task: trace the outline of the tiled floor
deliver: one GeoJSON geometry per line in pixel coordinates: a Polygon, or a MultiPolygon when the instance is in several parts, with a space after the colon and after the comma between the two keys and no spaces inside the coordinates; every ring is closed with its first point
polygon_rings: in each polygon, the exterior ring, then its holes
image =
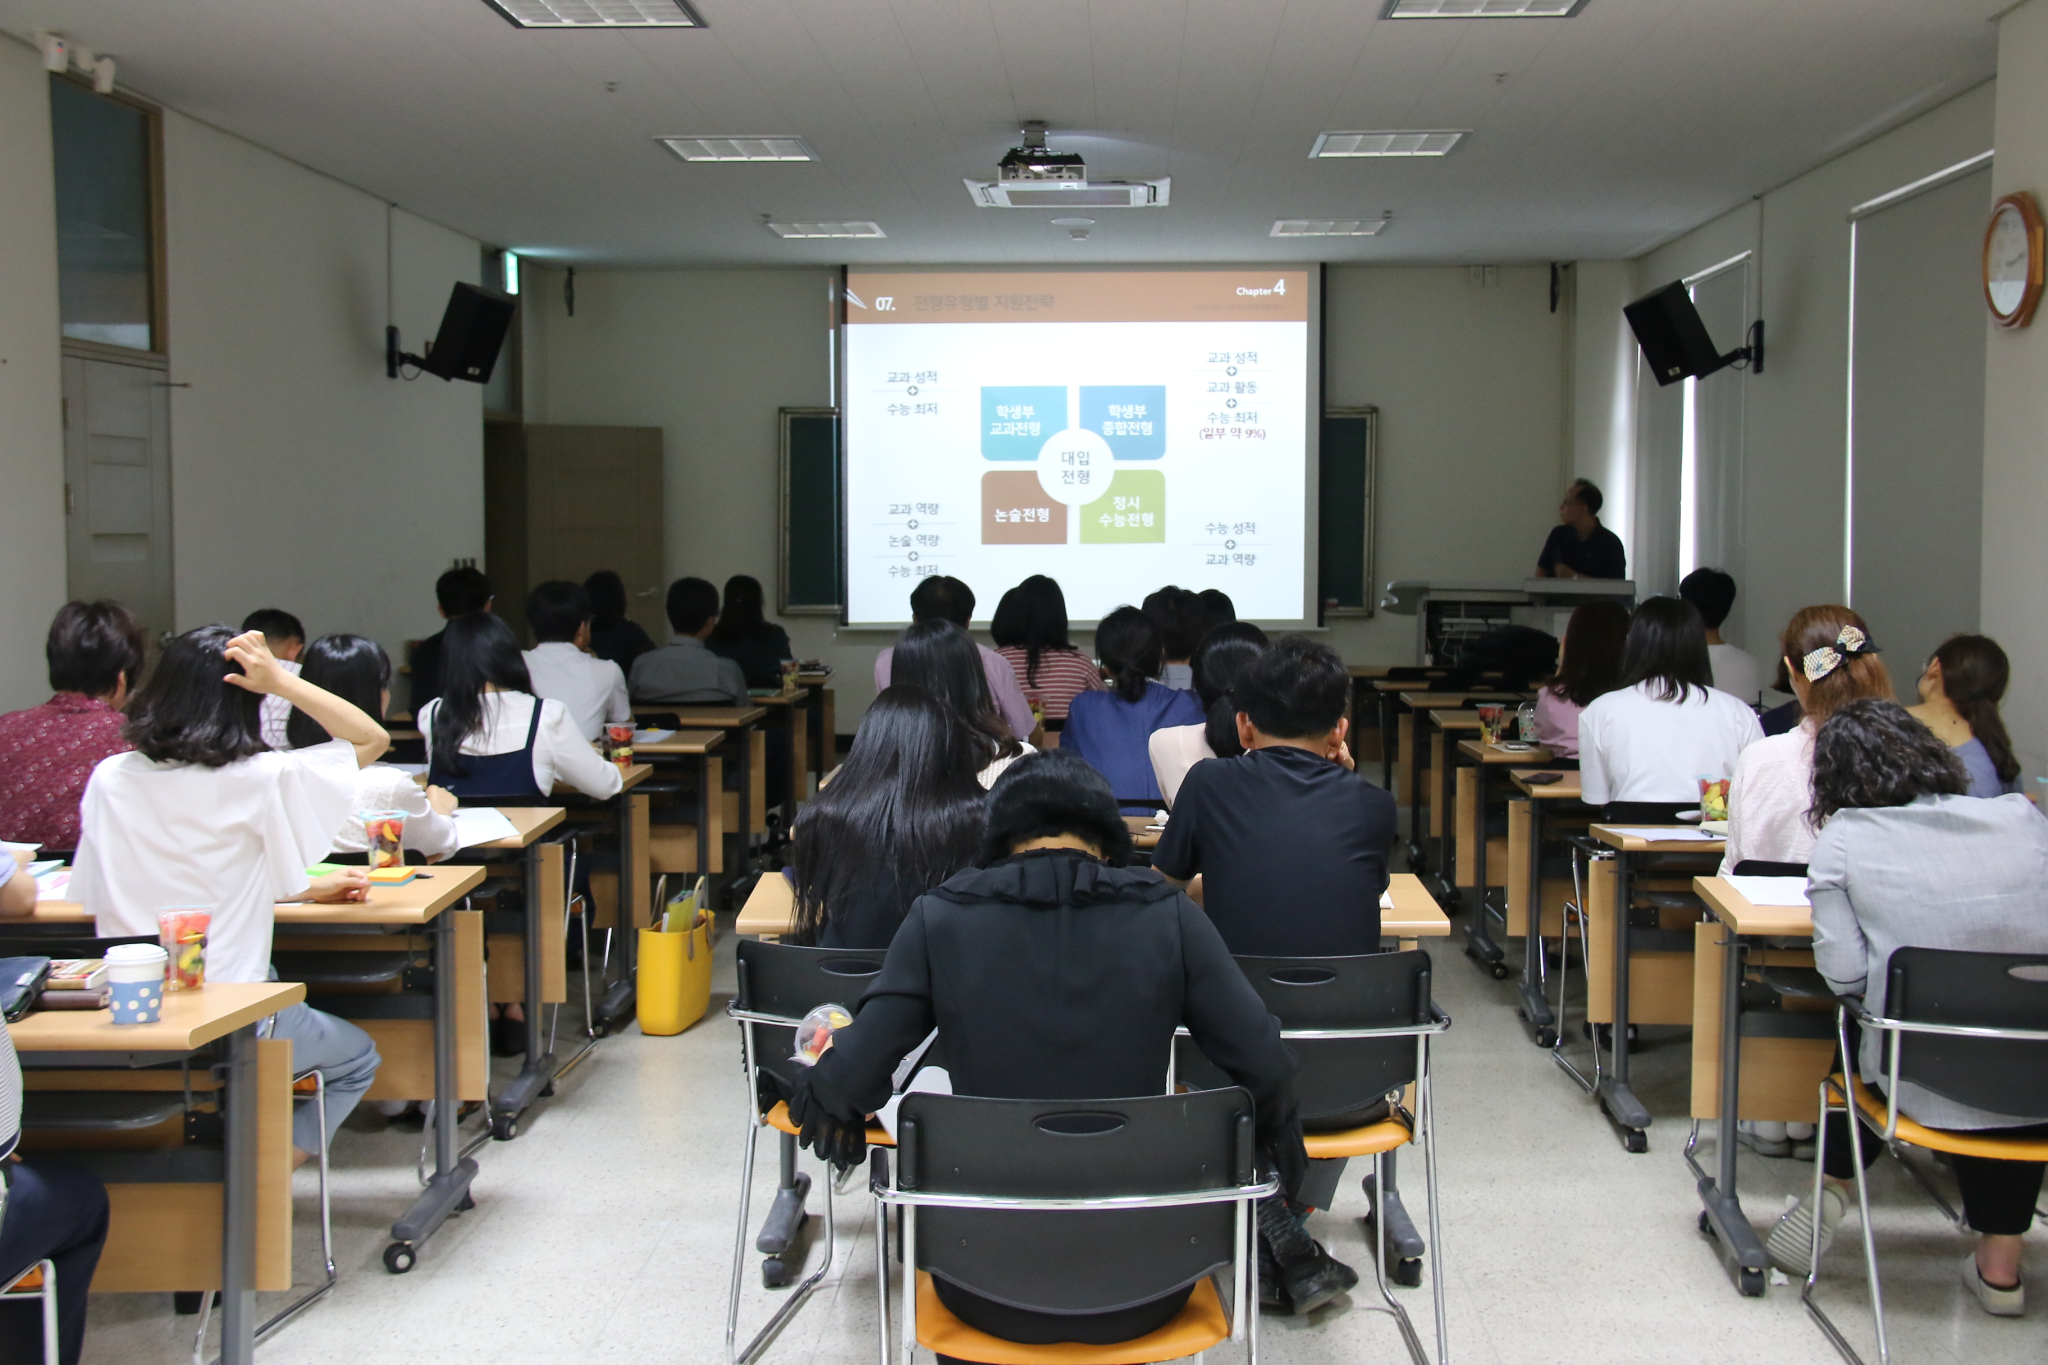
{"type": "MultiPolygon", "coordinates": [[[[681,1037],[607,1039],[529,1119],[517,1141],[482,1148],[475,1209],[450,1221],[408,1276],[387,1275],[379,1260],[389,1223],[411,1198],[418,1141],[359,1115],[338,1141],[336,1211],[341,1283],[331,1296],[257,1350],[265,1365],[592,1365],[721,1361],[743,1105],[734,1027],[714,1013],[681,1037]]],[[[1637,1066],[1642,1095],[1658,1117],[1647,1155],[1625,1155],[1588,1098],[1527,1040],[1513,1017],[1509,991],[1439,944],[1436,994],[1456,1022],[1436,1056],[1451,1357],[1474,1364],[1763,1361],[1820,1365],[1838,1359],[1800,1307],[1795,1286],[1774,1286],[1763,1300],[1739,1298],[1697,1228],[1693,1182],[1682,1161],[1686,1052],[1680,1030],[1653,1030],[1637,1066]]],[[[2048,1300],[2020,1321],[1991,1320],[1965,1299],[1955,1273],[1964,1245],[1896,1168],[1879,1167],[1879,1225],[1895,1361],[1999,1365],[2048,1360],[2048,1300]]],[[[828,1365],[875,1359],[873,1249],[866,1202],[845,1200],[840,1267],[765,1359],[828,1365]]],[[[1261,1349],[1273,1365],[1402,1360],[1400,1339],[1388,1318],[1363,1311],[1366,1290],[1306,1321],[1267,1319],[1261,1349]]],[[[100,1296],[84,1358],[107,1365],[180,1365],[190,1358],[192,1318],[173,1318],[167,1296],[100,1296]]],[[[1741,1187],[1753,1221],[1766,1222],[1811,1175],[1811,1165],[1744,1155],[1741,1187]]],[[[1856,1343],[1870,1340],[1854,1236],[1845,1236],[1829,1256],[1823,1293],[1856,1343]]],[[[1366,1268],[1355,1172],[1319,1229],[1342,1257],[1366,1268]]],[[[303,1283],[317,1264],[312,1176],[299,1175],[298,1269],[303,1283]]],[[[762,1289],[750,1254],[743,1322],[758,1323],[779,1299],[762,1289]]],[[[1409,1161],[1401,1178],[1413,1212],[1422,1215],[1421,1163],[1409,1161]]],[[[1428,1287],[1399,1291],[1428,1339],[1428,1287]]],[[[2048,1251],[2035,1232],[2029,1278],[2048,1286],[2048,1251]]],[[[763,1143],[762,1191],[772,1182],[772,1145],[763,1143]]],[[[717,990],[732,985],[728,935],[717,990]]]]}

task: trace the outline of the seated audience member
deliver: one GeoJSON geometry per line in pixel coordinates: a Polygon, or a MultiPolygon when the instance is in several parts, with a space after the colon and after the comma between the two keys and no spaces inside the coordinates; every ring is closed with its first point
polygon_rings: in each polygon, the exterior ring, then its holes
{"type": "Polygon", "coordinates": [[[972,864],[981,838],[985,793],[976,776],[984,747],[950,707],[920,688],[898,684],[880,693],[861,721],[847,757],[831,781],[801,807],[794,829],[796,942],[820,947],[886,949],[915,899],[972,864]]]}
{"type": "Polygon", "coordinates": [[[563,703],[577,731],[588,741],[600,738],[608,724],[631,724],[633,717],[625,677],[619,665],[588,653],[591,613],[587,592],[574,582],[557,580],[540,584],[529,593],[526,621],[538,644],[522,654],[536,696],[563,703]]]}
{"type": "MultiPolygon", "coordinates": [[[[914,623],[935,620],[949,621],[964,631],[969,630],[976,597],[965,582],[949,576],[935,576],[921,580],[908,599],[914,623]]],[[[976,644],[995,706],[1017,739],[1027,739],[1036,729],[1031,707],[1009,663],[998,652],[976,644]]],[[[891,685],[894,646],[886,647],[877,656],[874,675],[877,692],[891,685]]]]}
{"type": "Polygon", "coordinates": [[[641,626],[627,617],[628,600],[622,578],[613,570],[600,570],[590,575],[583,585],[592,607],[590,650],[596,657],[615,664],[629,676],[633,662],[642,654],[652,651],[656,646],[641,626]]]}
{"type": "MultiPolygon", "coordinates": [[[[459,838],[453,814],[458,804],[455,795],[440,787],[421,788],[405,770],[385,763],[372,763],[359,768],[349,812],[333,839],[331,852],[352,855],[367,853],[369,843],[362,812],[398,810],[406,815],[401,847],[417,852],[431,862],[445,859],[457,850],[459,838]]],[[[379,644],[359,635],[336,634],[317,638],[303,651],[301,678],[360,709],[381,723],[389,705],[391,661],[379,644]]],[[[287,732],[289,749],[311,749],[333,738],[317,719],[295,708],[290,711],[287,732]]]]}
{"type": "Polygon", "coordinates": [[[1617,686],[1629,627],[1629,613],[1617,602],[1599,599],[1577,605],[1568,624],[1555,675],[1540,684],[1533,710],[1537,742],[1551,749],[1558,758],[1576,760],[1579,754],[1579,718],[1585,707],[1617,686]]]}
{"type": "Polygon", "coordinates": [[[560,701],[538,698],[510,627],[492,613],[477,613],[451,621],[446,633],[443,696],[422,708],[417,721],[428,750],[430,781],[465,800],[538,799],[548,796],[560,783],[599,800],[616,795],[623,783],[617,766],[601,757],[578,731],[566,707],[560,701]]]}
{"type": "Polygon", "coordinates": [[[997,651],[1009,664],[1028,702],[1034,705],[1052,729],[1064,722],[1075,694],[1104,687],[1099,671],[1087,654],[1071,645],[1066,604],[1059,583],[1046,575],[1032,575],[1003,596],[989,629],[997,651]]]}
{"type": "Polygon", "coordinates": [[[739,664],[749,688],[781,688],[783,663],[796,657],[784,627],[766,620],[763,588],[758,579],[747,575],[734,575],[727,580],[716,625],[705,643],[713,653],[739,664]]]}
{"type": "MultiPolygon", "coordinates": [[[[261,631],[273,656],[288,671],[297,672],[300,667],[299,660],[307,639],[303,625],[296,616],[279,608],[264,608],[250,613],[241,624],[241,631],[261,631]]],[[[291,708],[281,697],[265,696],[260,709],[261,738],[272,748],[289,747],[285,731],[291,708]]]]}
{"type": "Polygon", "coordinates": [[[1735,696],[1754,707],[1761,707],[1762,673],[1756,659],[1747,652],[1725,642],[1719,629],[1732,609],[1737,593],[1737,586],[1732,576],[1719,569],[1700,568],[1687,575],[1679,585],[1679,596],[1693,605],[1705,624],[1713,687],[1735,696]]]}
{"type": "MultiPolygon", "coordinates": [[[[491,610],[495,594],[488,578],[473,566],[449,569],[437,579],[435,590],[439,614],[445,620],[491,610]]],[[[409,655],[411,708],[416,715],[426,703],[441,696],[442,656],[445,629],[414,644],[409,655]]]]}
{"type": "Polygon", "coordinates": [[[710,582],[687,576],[669,586],[665,608],[674,633],[669,643],[635,659],[630,675],[630,689],[633,701],[647,703],[743,706],[748,700],[747,682],[739,664],[714,654],[705,643],[718,622],[718,591],[710,582]]]}
{"type": "Polygon", "coordinates": [[[1156,730],[1148,739],[1148,755],[1165,803],[1171,808],[1188,769],[1204,759],[1242,754],[1236,727],[1237,704],[1229,694],[1238,674],[1270,644],[1264,631],[1249,622],[1231,622],[1211,628],[1196,650],[1192,660],[1194,691],[1207,711],[1205,722],[1156,730]]]}
{"type": "Polygon", "coordinates": [[[1722,871],[1735,873],[1744,861],[1807,864],[1818,830],[1811,815],[1814,737],[1829,715],[1852,700],[1893,697],[1892,680],[1859,614],[1844,606],[1822,605],[1803,609],[1794,615],[1780,638],[1780,652],[1804,718],[1790,732],[1757,740],[1741,751],[1729,787],[1729,822],[1722,871]]]}
{"type": "Polygon", "coordinates": [[[1604,501],[1600,488],[1582,477],[1571,482],[1559,506],[1560,524],[1552,529],[1539,555],[1536,577],[1619,579],[1627,578],[1625,550],[1619,538],[1598,520],[1604,501]]]}
{"type": "Polygon", "coordinates": [[[1961,633],[1944,642],[1929,661],[1917,684],[1920,703],[1909,712],[1954,750],[1969,776],[1969,796],[1987,797],[2020,792],[2020,767],[1998,708],[2010,677],[2008,657],[1991,637],[1961,633]]]}
{"type": "MultiPolygon", "coordinates": [[[[129,706],[126,734],[136,750],[107,758],[94,771],[82,804],[82,830],[69,887],[103,936],[156,935],[162,906],[197,905],[211,908],[206,965],[208,984],[268,981],[277,901],[359,902],[368,892],[365,870],[353,867],[310,879],[304,869],[324,858],[351,811],[360,771],[388,748],[389,735],[366,712],[281,667],[258,632],[201,626],[171,641],[129,706]],[[336,739],[304,749],[271,751],[258,735],[259,700],[280,695],[336,739]]],[[[325,1077],[328,1140],[373,1082],[380,1058],[369,1035],[353,1024],[301,1003],[277,1013],[270,1036],[292,1041],[294,1068],[317,1067],[325,1077]]],[[[292,1119],[295,1156],[301,1163],[318,1150],[321,1134],[317,1109],[302,1103],[292,1119]]]]}
{"type": "Polygon", "coordinates": [[[1586,706],[1579,718],[1582,801],[1596,807],[1613,803],[1698,804],[1701,778],[1720,779],[1730,776],[1740,752],[1762,735],[1755,713],[1737,698],[1712,688],[1704,628],[1696,611],[1681,599],[1657,596],[1640,604],[1631,623],[1617,687],[1586,706]]]}
{"type": "MultiPolygon", "coordinates": [[[[1804,715],[1796,696],[1790,700],[1764,711],[1759,718],[1764,733],[1767,737],[1787,733],[1797,727],[1804,715]]],[[[1771,691],[1782,694],[1792,692],[1792,686],[1782,658],[1778,664],[1771,691]]]]}
{"type": "Polygon", "coordinates": [[[898,636],[892,663],[892,686],[918,687],[946,704],[964,723],[982,761],[978,766],[980,785],[986,790],[1014,760],[1034,749],[1015,737],[996,710],[974,642],[965,631],[943,619],[915,622],[898,636]]]}
{"type": "Polygon", "coordinates": [[[1161,728],[1202,723],[1206,714],[1194,693],[1172,688],[1154,680],[1162,664],[1163,646],[1158,630],[1142,610],[1125,605],[1108,614],[1097,628],[1096,641],[1104,675],[1112,683],[1112,690],[1080,693],[1073,699],[1060,747],[1076,752],[1104,775],[1122,802],[1153,807],[1162,797],[1149,758],[1150,735],[1161,728]]]}
{"type": "Polygon", "coordinates": [[[1219,626],[1232,623],[1238,620],[1233,601],[1229,595],[1220,589],[1211,588],[1203,590],[1197,594],[1203,610],[1208,629],[1213,630],[1219,626]]]}
{"type": "Polygon", "coordinates": [[[1208,626],[1207,611],[1196,594],[1174,585],[1169,585],[1145,597],[1141,608],[1160,633],[1163,649],[1163,667],[1156,677],[1170,688],[1192,690],[1192,655],[1208,626]]]}
{"type": "MultiPolygon", "coordinates": [[[[1176,888],[1147,871],[1129,868],[1130,836],[1104,780],[1064,749],[1031,755],[1010,769],[991,794],[979,862],[914,902],[852,1024],[836,1032],[831,1049],[800,1077],[791,1109],[808,1145],[840,1162],[859,1159],[866,1115],[889,1099],[894,1068],[936,1027],[941,1033],[953,1092],[981,1097],[1083,1101],[1161,1093],[1177,1027],[1185,1024],[1201,1051],[1254,1097],[1258,1141],[1273,1157],[1288,1191],[1297,1188],[1306,1166],[1292,1084],[1295,1067],[1277,1028],[1205,915],[1176,888]]],[[[981,1331],[1013,1341],[1113,1344],[1155,1331],[1182,1310],[1188,1290],[1100,1315],[1045,1314],[982,1297],[939,1280],[936,1292],[951,1312],[981,1331]]],[[[1306,1235],[1281,1198],[1260,1205],[1259,1226],[1277,1243],[1283,1283],[1305,1312],[1343,1291],[1342,1268],[1306,1235]]]]}
{"type": "MultiPolygon", "coordinates": [[[[100,1178],[58,1161],[19,1157],[15,1151],[21,1132],[23,1082],[17,1054],[4,1019],[0,1019],[0,1163],[7,1163],[5,1199],[0,1202],[0,1285],[10,1284],[34,1263],[48,1258],[55,1266],[59,1355],[55,1361],[44,1361],[41,1303],[28,1301],[0,1305],[0,1360],[31,1365],[78,1365],[86,1329],[88,1293],[109,1229],[109,1200],[100,1178]]],[[[34,882],[13,858],[0,857],[0,918],[14,912],[8,904],[21,887],[28,890],[20,914],[33,910],[34,882]]]]}
{"type": "Polygon", "coordinates": [[[121,710],[140,678],[146,644],[143,625],[118,602],[68,602],[54,617],[45,643],[48,678],[54,695],[45,704],[0,716],[0,839],[68,851],[78,845],[80,801],[93,768],[104,758],[128,749],[121,710]]]}
{"type": "MultiPolygon", "coordinates": [[[[1965,800],[1967,776],[1957,755],[1895,702],[1867,697],[1839,707],[1818,730],[1814,748],[1813,799],[1822,828],[1811,855],[1809,881],[1816,965],[1832,990],[1884,1015],[1889,959],[1899,947],[2048,954],[2048,822],[2020,795],[1965,800]]],[[[1961,1277],[1984,1311],[2004,1317],[2023,1312],[2022,1247],[2042,1189],[2043,1164],[1958,1155],[1949,1157],[1968,1224],[1979,1236],[1974,1254],[1963,1259],[1961,1277]]],[[[1931,1128],[2048,1139],[2048,1114],[1983,1112],[1906,1081],[1897,1099],[1901,1114],[1931,1128]]],[[[1824,1251],[1852,1201],[1846,1190],[1858,1156],[1866,1167],[1884,1150],[1881,1139],[1832,1113],[1819,1213],[1824,1251]]],[[[1771,1230],[1766,1246],[1776,1264],[1797,1274],[1807,1267],[1816,1209],[1810,1193],[1771,1230]]],[[[1850,1036],[1861,1078],[1883,1094],[1884,1038],[1873,1032],[1850,1036]]]]}
{"type": "Polygon", "coordinates": [[[1189,770],[1153,860],[1155,870],[1184,885],[1201,876],[1200,902],[1233,954],[1272,956],[1368,955],[1380,951],[1380,896],[1389,884],[1388,856],[1397,832],[1397,809],[1391,794],[1357,777],[1346,740],[1350,674],[1333,649],[1302,636],[1290,636],[1252,657],[1238,672],[1230,692],[1242,754],[1197,764],[1189,770]]]}

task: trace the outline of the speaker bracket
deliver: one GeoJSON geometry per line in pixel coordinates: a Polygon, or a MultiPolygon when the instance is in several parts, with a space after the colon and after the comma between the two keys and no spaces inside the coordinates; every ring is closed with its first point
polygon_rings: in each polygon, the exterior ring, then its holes
{"type": "MultiPolygon", "coordinates": [[[[394,325],[386,326],[385,355],[387,378],[400,379],[402,366],[409,364],[419,371],[425,373],[437,373],[424,358],[400,350],[400,330],[394,325]]],[[[450,380],[449,376],[441,375],[445,382],[450,380]]]]}

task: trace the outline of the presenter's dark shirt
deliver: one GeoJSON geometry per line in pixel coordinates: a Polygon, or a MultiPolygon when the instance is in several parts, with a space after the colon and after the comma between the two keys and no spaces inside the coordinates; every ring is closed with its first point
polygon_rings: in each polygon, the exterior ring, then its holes
{"type": "Polygon", "coordinates": [[[1388,887],[1388,854],[1396,836],[1396,807],[1392,796],[1333,761],[1301,748],[1275,746],[1197,763],[1187,772],[1153,860],[1155,869],[1182,882],[1202,874],[1204,908],[1233,954],[1263,956],[1332,956],[1376,953],[1380,947],[1380,894],[1388,887]]]}
{"type": "Polygon", "coordinates": [[[1590,535],[1582,541],[1570,526],[1560,524],[1553,528],[1537,561],[1540,568],[1552,571],[1561,563],[1585,577],[1601,579],[1623,579],[1627,577],[1624,547],[1618,537],[1603,525],[1597,525],[1590,535]]]}

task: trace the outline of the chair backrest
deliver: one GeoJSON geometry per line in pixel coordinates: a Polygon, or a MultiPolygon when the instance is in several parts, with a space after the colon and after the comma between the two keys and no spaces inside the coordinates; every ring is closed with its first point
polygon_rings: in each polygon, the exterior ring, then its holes
{"type": "MultiPolygon", "coordinates": [[[[1241,956],[1235,959],[1283,1030],[1381,1029],[1429,1024],[1436,1017],[1431,1001],[1431,962],[1426,952],[1412,951],[1322,958],[1241,956]]],[[[1300,1063],[1294,1086],[1304,1126],[1326,1131],[1351,1116],[1360,1116],[1417,1078],[1417,1045],[1412,1036],[1351,1039],[1289,1038],[1288,1045],[1300,1063]]],[[[1226,1086],[1232,1083],[1186,1039],[1181,1039],[1177,1076],[1191,1086],[1226,1086]]]]}
{"type": "Polygon", "coordinates": [[[1677,818],[1679,811],[1697,811],[1700,802],[1694,800],[1689,802],[1611,802],[1602,808],[1602,817],[1599,823],[1631,825],[1663,825],[1681,823],[1677,818]]]}
{"type": "MultiPolygon", "coordinates": [[[[1245,1090],[1234,1088],[1190,1094],[1127,1099],[1031,1101],[906,1094],[898,1113],[898,1188],[922,1193],[1018,1199],[1092,1199],[1229,1190],[1253,1182],[1255,1166],[1254,1105],[1245,1090]]],[[[1103,1312],[1143,1303],[1176,1291],[1232,1260],[1236,1221],[1230,1201],[1152,1208],[1103,1210],[999,1210],[924,1206],[917,1210],[914,1260],[919,1267],[962,1288],[1020,1308],[1055,1313],[1103,1312]]]]}
{"type": "Polygon", "coordinates": [[[103,937],[80,935],[76,924],[55,925],[31,922],[8,925],[4,933],[0,933],[0,955],[8,955],[11,950],[18,948],[55,959],[103,959],[109,949],[118,946],[140,944],[157,945],[160,939],[152,935],[103,937]],[[36,932],[50,929],[57,932],[36,932]]]}
{"type": "Polygon", "coordinates": [[[1735,875],[1773,877],[1807,877],[1809,866],[1805,863],[1782,862],[1754,859],[1744,859],[1731,870],[1735,875]]]}
{"type": "Polygon", "coordinates": [[[737,987],[734,1005],[739,1010],[791,1019],[789,1027],[754,1024],[754,1065],[793,1085],[798,1065],[788,1057],[794,1042],[794,1023],[816,1006],[833,1002],[853,1008],[881,968],[887,950],[814,948],[744,939],[736,944],[737,987]]]}
{"type": "MultiPolygon", "coordinates": [[[[1908,947],[1893,951],[1887,966],[1886,1014],[1903,1021],[1969,1027],[2048,1031],[2048,955],[1908,947]]],[[[2048,1042],[1907,1033],[1900,1036],[1900,1077],[1955,1102],[1998,1113],[2026,1116],[2048,1115],[2048,1042]]]]}

